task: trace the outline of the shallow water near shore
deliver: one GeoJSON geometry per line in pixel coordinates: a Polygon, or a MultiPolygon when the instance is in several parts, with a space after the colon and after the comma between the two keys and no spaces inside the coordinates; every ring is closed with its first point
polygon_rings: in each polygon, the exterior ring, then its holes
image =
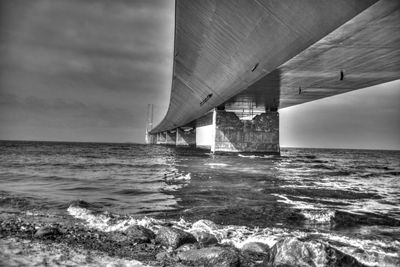
{"type": "MultiPolygon", "coordinates": [[[[219,225],[218,229],[202,229],[216,236],[220,244],[229,244],[238,248],[251,241],[263,242],[271,247],[282,237],[312,238],[328,244],[367,265],[376,266],[399,266],[400,259],[400,151],[312,149],[282,149],[281,156],[237,155],[212,155],[204,151],[184,148],[127,144],[63,143],[39,142],[11,142],[1,141],[0,146],[0,210],[3,218],[23,216],[27,220],[45,220],[73,224],[82,224],[89,228],[104,232],[123,231],[132,225],[142,225],[155,231],[167,223],[192,233],[199,220],[209,220],[219,225]]],[[[25,244],[8,234],[2,236],[0,246],[10,248],[2,254],[2,259],[13,259],[13,250],[25,244]]],[[[91,256],[86,265],[96,265],[92,257],[101,257],[105,263],[110,255],[91,256]]],[[[121,262],[127,266],[140,264],[131,258],[131,262],[121,262]]],[[[42,258],[51,257],[43,251],[42,258]]],[[[82,256],[79,266],[87,259],[82,256]]],[[[87,253],[78,249],[78,255],[87,253]]]]}

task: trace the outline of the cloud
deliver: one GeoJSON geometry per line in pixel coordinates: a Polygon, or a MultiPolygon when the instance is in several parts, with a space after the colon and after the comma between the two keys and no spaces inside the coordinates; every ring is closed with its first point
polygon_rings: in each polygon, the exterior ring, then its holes
{"type": "Polygon", "coordinates": [[[7,138],[11,132],[13,136],[23,136],[23,133],[16,133],[16,129],[30,129],[26,136],[41,138],[59,139],[49,137],[50,129],[63,129],[70,132],[70,138],[74,136],[79,140],[84,139],[82,129],[102,129],[101,139],[106,138],[107,132],[113,132],[111,139],[118,135],[114,133],[120,129],[123,134],[133,134],[122,139],[142,140],[144,129],[147,104],[151,103],[167,107],[172,76],[174,1],[156,0],[115,0],[111,1],[89,0],[42,0],[30,1],[14,0],[0,2],[0,128],[9,130],[0,132],[0,138],[7,138]]]}
{"type": "Polygon", "coordinates": [[[1,101],[0,112],[0,122],[9,125],[24,125],[41,127],[64,128],[68,128],[72,131],[77,128],[98,127],[107,128],[132,126],[134,124],[143,123],[143,119],[134,116],[132,111],[123,108],[115,107],[110,107],[98,104],[92,105],[88,105],[81,102],[62,99],[57,99],[49,103],[47,100],[32,96],[24,98],[11,94],[6,94],[0,94],[1,101]]]}

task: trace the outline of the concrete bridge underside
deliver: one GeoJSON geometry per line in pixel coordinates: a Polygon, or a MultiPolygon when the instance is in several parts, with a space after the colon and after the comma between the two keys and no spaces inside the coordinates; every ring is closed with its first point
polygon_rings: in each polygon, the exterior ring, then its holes
{"type": "MultiPolygon", "coordinates": [[[[282,108],[394,80],[400,78],[400,1],[394,0],[301,0],[176,0],[175,44],[173,77],[169,109],[164,119],[152,130],[153,134],[169,131],[186,126],[186,133],[200,128],[196,127],[209,111],[219,106],[219,110],[214,110],[210,123],[216,125],[206,133],[214,140],[208,146],[215,149],[215,140],[218,136],[218,118],[233,111],[238,118],[253,118],[251,126],[242,121],[240,125],[233,118],[231,122],[241,129],[232,135],[233,125],[229,126],[229,133],[223,133],[237,145],[229,149],[233,151],[257,151],[251,143],[252,138],[266,150],[279,151],[279,139],[271,135],[274,130],[262,137],[254,121],[256,115],[279,118],[271,114],[282,108]],[[268,149],[265,140],[272,141],[268,149]],[[272,145],[275,141],[278,145],[277,149],[272,145]]],[[[277,133],[279,137],[279,123],[277,133]]]]}

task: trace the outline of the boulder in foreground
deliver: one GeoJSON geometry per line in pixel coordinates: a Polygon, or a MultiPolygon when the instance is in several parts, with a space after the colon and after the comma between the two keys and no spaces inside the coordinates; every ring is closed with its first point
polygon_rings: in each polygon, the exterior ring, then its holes
{"type": "Polygon", "coordinates": [[[193,266],[208,266],[231,267],[235,267],[240,266],[240,262],[238,253],[234,248],[228,247],[207,247],[209,248],[204,248],[179,252],[176,257],[185,264],[193,266]]]}
{"type": "Polygon", "coordinates": [[[45,239],[53,239],[62,234],[60,230],[57,227],[53,226],[44,226],[40,228],[39,228],[34,235],[35,237],[45,239]]]}
{"type": "Polygon", "coordinates": [[[353,257],[342,252],[326,244],[314,240],[304,241],[300,241],[299,239],[291,237],[282,239],[273,246],[269,252],[268,260],[265,262],[265,266],[301,266],[305,267],[324,266],[343,266],[362,267],[366,266],[359,262],[353,257]]]}
{"type": "Polygon", "coordinates": [[[133,225],[124,231],[119,231],[111,232],[110,235],[111,240],[115,242],[122,243],[120,242],[139,243],[150,243],[152,239],[156,238],[155,237],[155,234],[150,230],[142,226],[137,225],[133,225]]]}
{"type": "Polygon", "coordinates": [[[196,238],[191,234],[179,229],[168,227],[161,227],[158,232],[157,236],[156,237],[156,242],[162,245],[168,247],[172,247],[174,250],[184,244],[197,242],[196,238]]]}

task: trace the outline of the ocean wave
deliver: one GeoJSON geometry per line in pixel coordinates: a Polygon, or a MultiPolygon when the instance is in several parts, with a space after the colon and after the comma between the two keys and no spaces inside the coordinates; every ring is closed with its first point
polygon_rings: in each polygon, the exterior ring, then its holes
{"type": "Polygon", "coordinates": [[[279,156],[273,155],[255,155],[251,154],[247,155],[243,154],[238,154],[238,157],[245,158],[257,158],[268,159],[272,159],[279,158],[279,156]]]}
{"type": "MultiPolygon", "coordinates": [[[[182,218],[178,220],[164,220],[151,217],[137,217],[125,216],[92,210],[90,207],[96,206],[90,203],[82,201],[77,201],[66,210],[72,217],[83,221],[86,226],[106,233],[115,231],[124,232],[130,227],[136,225],[142,226],[157,233],[163,226],[167,226],[180,229],[193,234],[198,240],[205,233],[216,238],[218,244],[233,246],[240,250],[247,245],[255,242],[264,244],[269,248],[271,248],[283,240],[287,240],[293,238],[313,250],[312,253],[316,255],[323,252],[321,246],[308,246],[309,242],[316,242],[319,244],[325,244],[355,258],[359,261],[364,264],[375,266],[395,266],[399,263],[400,241],[396,240],[388,240],[376,239],[374,235],[366,237],[349,236],[337,233],[320,231],[316,229],[304,231],[299,229],[297,230],[280,227],[267,227],[263,228],[242,226],[238,225],[223,225],[217,224],[210,220],[203,219],[192,222],[186,220],[182,218]]],[[[315,209],[305,209],[303,212],[304,216],[309,216],[310,220],[322,222],[328,221],[332,216],[331,211],[323,211],[315,209]]],[[[398,227],[393,229],[396,231],[400,231],[398,227]]]]}
{"type": "Polygon", "coordinates": [[[191,173],[186,173],[186,174],[175,172],[170,174],[165,174],[164,177],[165,182],[170,183],[183,182],[190,181],[191,179],[191,173]]]}
{"type": "Polygon", "coordinates": [[[367,200],[363,202],[357,201],[356,203],[348,202],[345,210],[343,210],[336,204],[331,208],[324,203],[315,199],[304,197],[303,198],[297,197],[291,197],[296,199],[290,199],[288,196],[279,194],[272,194],[280,199],[276,201],[290,205],[294,210],[299,210],[307,222],[317,224],[328,224],[337,227],[363,225],[375,225],[400,226],[400,220],[394,217],[393,210],[400,211],[400,210],[397,206],[385,204],[379,204],[379,202],[371,200],[367,200]],[[367,203],[371,203],[373,202],[374,207],[367,207],[367,203]],[[313,200],[311,202],[306,200],[313,200]]]}
{"type": "Polygon", "coordinates": [[[205,163],[204,165],[212,167],[225,167],[229,165],[225,163],[224,163],[205,163]]]}
{"type": "Polygon", "coordinates": [[[124,189],[120,190],[114,191],[115,194],[130,195],[145,195],[150,194],[155,192],[150,191],[146,191],[137,189],[124,189]]]}
{"type": "Polygon", "coordinates": [[[353,187],[353,190],[344,190],[333,188],[328,188],[324,183],[320,184],[314,182],[312,186],[306,185],[303,186],[299,185],[290,185],[282,186],[275,188],[266,188],[262,190],[266,193],[285,195],[301,196],[312,197],[321,197],[325,198],[338,199],[342,200],[343,199],[364,199],[368,198],[379,199],[383,198],[379,194],[370,192],[356,192],[353,187]]]}
{"type": "Polygon", "coordinates": [[[139,225],[153,230],[158,228],[159,226],[163,224],[163,221],[147,217],[142,218],[138,219],[130,217],[122,218],[117,218],[111,214],[99,213],[96,214],[95,212],[89,209],[83,207],[75,206],[70,206],[67,210],[70,215],[76,219],[80,219],[86,222],[87,226],[96,229],[106,232],[117,231],[123,231],[131,226],[135,225],[139,225]]]}

